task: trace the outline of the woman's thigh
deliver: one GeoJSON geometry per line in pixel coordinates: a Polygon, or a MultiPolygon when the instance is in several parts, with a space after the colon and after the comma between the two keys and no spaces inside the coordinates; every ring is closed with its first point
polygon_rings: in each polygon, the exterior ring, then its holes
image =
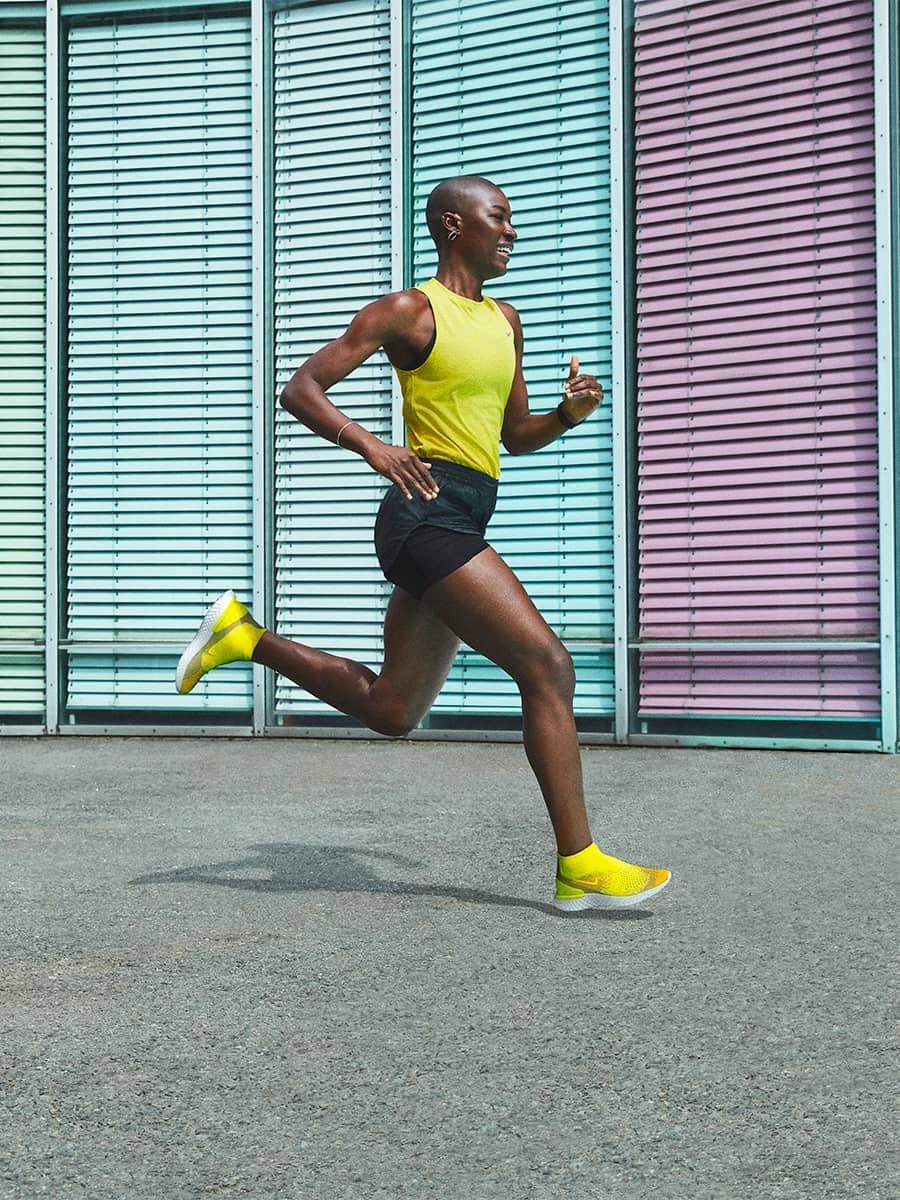
{"type": "Polygon", "coordinates": [[[459,647],[459,638],[431,608],[399,587],[395,587],[388,605],[384,629],[384,658],[381,673],[372,688],[380,699],[393,701],[405,707],[410,716],[412,724],[416,724],[429,709],[446,679],[459,647]]]}
{"type": "Polygon", "coordinates": [[[557,636],[540,613],[513,571],[493,548],[489,547],[426,591],[423,601],[461,640],[502,667],[520,683],[529,675],[540,677],[540,671],[560,672],[567,676],[571,673],[571,659],[557,636]]]}

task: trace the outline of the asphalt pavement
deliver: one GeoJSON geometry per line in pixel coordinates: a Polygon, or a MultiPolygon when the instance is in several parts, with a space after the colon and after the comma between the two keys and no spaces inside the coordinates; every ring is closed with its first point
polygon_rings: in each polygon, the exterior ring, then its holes
{"type": "Polygon", "coordinates": [[[900,762],[872,754],[589,748],[583,754],[597,841],[609,852],[674,871],[670,888],[641,908],[561,917],[551,908],[553,857],[547,819],[520,745],[283,739],[58,739],[0,740],[2,856],[0,1195],[5,1200],[205,1200],[433,1200],[896,1200],[900,1193],[897,1147],[897,826],[900,762]]]}

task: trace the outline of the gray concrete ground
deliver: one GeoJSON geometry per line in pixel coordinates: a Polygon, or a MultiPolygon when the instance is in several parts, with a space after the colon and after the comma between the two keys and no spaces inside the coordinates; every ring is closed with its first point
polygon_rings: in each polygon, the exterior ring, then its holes
{"type": "Polygon", "coordinates": [[[560,918],[549,908],[553,861],[545,816],[519,746],[329,741],[93,740],[66,739],[0,742],[2,843],[3,1199],[184,1200],[199,1198],[520,1200],[896,1198],[900,1193],[894,1129],[897,1073],[890,1041],[899,763],[874,755],[682,750],[586,749],[584,759],[598,839],[609,850],[675,871],[672,886],[643,910],[560,918]]]}

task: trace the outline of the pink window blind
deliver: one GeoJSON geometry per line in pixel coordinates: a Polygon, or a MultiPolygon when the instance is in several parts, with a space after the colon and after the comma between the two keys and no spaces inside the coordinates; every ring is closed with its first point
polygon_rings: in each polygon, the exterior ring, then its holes
{"type": "Polygon", "coordinates": [[[675,654],[645,648],[640,662],[640,711],[647,713],[870,717],[878,712],[878,653],[868,649],[791,650],[791,641],[872,641],[878,630],[872,11],[869,1],[746,3],[734,0],[673,4],[668,0],[636,0],[635,27],[639,562],[640,631],[642,639],[761,639],[785,644],[774,651],[692,650],[675,654]]]}

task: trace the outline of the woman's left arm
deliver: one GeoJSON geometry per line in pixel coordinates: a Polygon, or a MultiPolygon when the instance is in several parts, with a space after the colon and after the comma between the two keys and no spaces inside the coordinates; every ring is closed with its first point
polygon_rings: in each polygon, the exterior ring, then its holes
{"type": "Polygon", "coordinates": [[[524,339],[520,319],[514,307],[502,302],[500,307],[513,328],[516,353],[515,374],[505,412],[501,435],[503,445],[510,454],[517,455],[527,453],[546,446],[589,416],[602,400],[602,387],[594,376],[580,373],[577,355],[572,357],[568,376],[565,381],[560,406],[546,413],[534,414],[530,412],[527,390],[522,369],[524,339]]]}

